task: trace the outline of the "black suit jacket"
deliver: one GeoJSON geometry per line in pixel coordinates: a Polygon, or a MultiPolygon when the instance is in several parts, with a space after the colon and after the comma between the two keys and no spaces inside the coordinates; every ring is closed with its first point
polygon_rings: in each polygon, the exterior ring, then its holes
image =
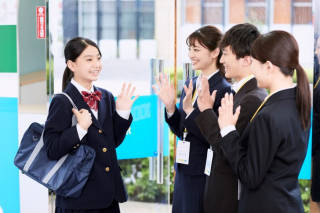
{"type": "MultiPolygon", "coordinates": [[[[175,164],[176,171],[182,172],[182,173],[190,175],[204,175],[205,164],[206,160],[207,150],[209,147],[209,145],[205,138],[202,135],[199,129],[195,124],[194,120],[200,112],[197,106],[197,104],[195,101],[194,110],[186,119],[186,115],[183,109],[183,100],[186,95],[183,89],[180,100],[179,109],[176,108],[174,114],[169,118],[167,117],[167,113],[165,113],[166,122],[168,123],[171,130],[175,135],[182,139],[184,128],[187,128],[188,134],[186,140],[190,142],[190,148],[189,163],[188,165],[180,164],[175,164]]],[[[223,76],[219,72],[209,79],[209,87],[210,93],[217,89],[217,95],[216,102],[214,105],[213,110],[217,112],[220,102],[222,98],[226,92],[231,92],[231,88],[230,85],[223,76]]],[[[197,77],[193,77],[193,88],[195,91],[197,77]]],[[[189,85],[189,81],[187,81],[185,85],[189,85]]]]}
{"type": "Polygon", "coordinates": [[[241,198],[239,202],[239,213],[268,213],[272,212],[283,213],[304,213],[298,181],[298,176],[307,151],[309,129],[303,130],[296,104],[296,88],[293,88],[280,91],[272,95],[267,101],[253,120],[247,127],[240,137],[237,131],[232,131],[222,139],[222,149],[232,168],[241,181],[242,185],[241,198]]]}
{"type": "Polygon", "coordinates": [[[111,93],[103,89],[94,87],[103,94],[99,103],[98,120],[97,120],[75,86],[69,83],[65,91],[72,99],[79,110],[85,109],[91,112],[93,122],[84,138],[80,142],[76,126],[71,127],[73,113],[72,112],[72,106],[68,99],[62,95],[58,95],[54,97],[50,105],[49,112],[45,125],[44,138],[44,143],[47,150],[48,157],[52,159],[59,159],[64,155],[73,151],[77,146],[77,144],[85,144],[93,148],[97,154],[88,180],[79,198],[67,198],[57,195],[56,200],[56,206],[69,209],[93,209],[106,208],[115,200],[121,202],[126,201],[127,196],[120,173],[120,168],[118,165],[115,148],[121,144],[132,121],[132,116],[127,120],[122,118],[116,113],[114,97],[111,93]]]}
{"type": "MultiPolygon", "coordinates": [[[[213,212],[218,213],[236,213],[238,204],[238,180],[231,168],[221,149],[221,138],[217,115],[213,110],[205,110],[196,118],[196,122],[202,133],[213,148],[215,155],[212,164],[210,177],[207,178],[206,188],[204,198],[204,206],[205,212],[209,213],[213,212]]],[[[267,95],[265,90],[257,87],[257,82],[255,77],[247,82],[243,86],[234,96],[234,110],[240,105],[241,109],[240,115],[236,127],[240,135],[248,124],[252,116],[267,95]]]]}

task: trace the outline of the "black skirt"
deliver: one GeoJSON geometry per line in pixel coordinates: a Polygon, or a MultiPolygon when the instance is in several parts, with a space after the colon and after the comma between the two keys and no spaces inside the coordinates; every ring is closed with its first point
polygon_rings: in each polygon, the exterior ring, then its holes
{"type": "Polygon", "coordinates": [[[60,207],[56,207],[55,212],[56,213],[120,213],[119,203],[117,201],[113,201],[111,205],[107,208],[101,209],[92,209],[88,210],[84,209],[65,209],[60,207]]]}

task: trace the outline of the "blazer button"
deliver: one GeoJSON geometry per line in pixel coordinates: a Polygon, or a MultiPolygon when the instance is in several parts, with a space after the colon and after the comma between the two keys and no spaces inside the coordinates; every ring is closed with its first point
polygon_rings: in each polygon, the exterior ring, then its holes
{"type": "Polygon", "coordinates": [[[106,172],[109,172],[110,170],[109,166],[108,168],[107,166],[105,169],[106,172]]]}
{"type": "Polygon", "coordinates": [[[103,152],[107,152],[107,148],[104,147],[102,150],[103,152]]]}
{"type": "Polygon", "coordinates": [[[103,132],[100,128],[98,132],[100,133],[98,134],[100,134],[104,133],[103,132]]]}

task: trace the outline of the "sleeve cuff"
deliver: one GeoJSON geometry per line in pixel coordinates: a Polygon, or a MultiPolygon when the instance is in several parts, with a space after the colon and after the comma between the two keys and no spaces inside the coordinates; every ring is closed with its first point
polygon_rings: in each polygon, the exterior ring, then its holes
{"type": "Polygon", "coordinates": [[[77,132],[80,140],[80,142],[87,133],[87,131],[82,128],[81,128],[79,124],[76,125],[77,132]]]}
{"type": "Polygon", "coordinates": [[[173,116],[174,112],[173,113],[169,113],[166,108],[166,112],[168,119],[173,116]]]}
{"type": "Polygon", "coordinates": [[[193,109],[191,112],[187,114],[185,119],[187,119],[194,111],[193,109]]]}
{"type": "Polygon", "coordinates": [[[227,126],[220,130],[222,131],[220,131],[221,137],[223,137],[230,133],[231,132],[236,130],[235,126],[234,125],[230,125],[228,126],[227,126]]]}
{"type": "Polygon", "coordinates": [[[121,117],[124,119],[128,120],[130,116],[130,113],[132,112],[125,110],[116,110],[116,111],[119,115],[121,117]]]}

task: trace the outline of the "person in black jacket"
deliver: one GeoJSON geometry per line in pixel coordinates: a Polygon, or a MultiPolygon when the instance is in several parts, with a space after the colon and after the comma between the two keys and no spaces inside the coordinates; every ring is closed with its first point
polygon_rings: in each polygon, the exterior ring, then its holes
{"type": "MultiPolygon", "coordinates": [[[[241,113],[236,125],[240,136],[248,124],[251,117],[263,100],[267,95],[266,91],[257,86],[257,81],[252,74],[250,50],[253,43],[260,34],[258,30],[254,25],[246,23],[235,25],[226,32],[220,44],[223,54],[220,60],[225,66],[226,76],[234,80],[233,89],[235,93],[234,100],[234,109],[240,105],[242,106],[241,113]]],[[[214,151],[214,156],[211,168],[211,173],[207,180],[204,198],[204,208],[206,213],[236,213],[238,209],[238,201],[241,188],[241,184],[231,168],[227,160],[223,154],[220,146],[221,142],[220,130],[218,124],[218,115],[212,109],[213,100],[210,96],[209,90],[204,88],[199,92],[198,105],[201,112],[195,120],[203,135],[211,146],[214,151]]],[[[204,82],[203,85],[208,84],[204,82]]]]}
{"type": "Polygon", "coordinates": [[[314,58],[314,77],[313,100],[313,121],[312,126],[313,124],[312,135],[312,170],[311,193],[311,197],[313,201],[317,203],[319,209],[320,211],[320,84],[319,86],[320,80],[319,72],[320,64],[319,66],[320,52],[320,36],[316,40],[316,44],[314,58]]]}
{"type": "MultiPolygon", "coordinates": [[[[185,142],[178,141],[177,148],[177,157],[175,163],[175,169],[176,173],[175,177],[173,197],[173,204],[172,213],[200,213],[204,212],[203,207],[203,197],[206,179],[206,175],[204,174],[207,154],[209,147],[208,143],[201,133],[199,129],[195,124],[194,119],[199,113],[196,100],[198,95],[198,91],[201,87],[200,78],[196,77],[186,81],[180,100],[179,108],[176,107],[173,87],[165,76],[161,75],[156,86],[154,88],[157,94],[165,106],[165,119],[173,133],[185,142]],[[179,154],[179,146],[189,144],[189,149],[185,150],[184,154],[190,156],[180,161],[179,154]],[[192,93],[193,101],[185,99],[186,93],[192,93]]],[[[226,92],[231,92],[231,86],[224,77],[223,72],[223,67],[219,60],[222,53],[218,46],[223,34],[216,27],[210,26],[205,26],[190,34],[187,39],[187,43],[189,47],[189,56],[194,70],[201,70],[201,75],[209,79],[209,84],[210,92],[216,91],[217,100],[212,110],[216,111],[220,105],[220,100],[226,92]]]]}
{"type": "Polygon", "coordinates": [[[82,144],[92,147],[96,153],[95,160],[87,182],[82,191],[80,197],[74,198],[64,197],[57,194],[56,199],[56,213],[120,213],[119,202],[123,202],[127,200],[127,195],[120,172],[115,149],[121,144],[132,121],[131,106],[138,96],[131,100],[134,90],[131,86],[123,85],[122,90],[116,101],[111,93],[106,90],[94,86],[93,81],[97,80],[102,69],[101,58],[101,53],[97,45],[92,41],[85,38],[77,37],[69,41],[66,45],[64,52],[67,65],[63,78],[63,91],[69,95],[79,110],[73,109],[69,100],[65,97],[60,95],[53,98],[49,110],[44,132],[44,142],[49,159],[57,160],[66,154],[70,153],[76,149],[82,144]],[[78,121],[75,126],[71,126],[73,114],[78,121]]]}
{"type": "Polygon", "coordinates": [[[222,140],[221,145],[223,152],[235,173],[239,178],[242,184],[241,198],[239,202],[239,213],[268,213],[272,212],[283,213],[304,213],[298,180],[298,176],[302,166],[307,150],[310,124],[311,103],[309,83],[305,72],[299,63],[299,50],[297,42],[292,35],[284,31],[272,31],[259,37],[253,44],[251,51],[253,71],[260,87],[268,89],[270,93],[252,117],[249,124],[240,137],[235,126],[240,113],[240,106],[233,114],[233,95],[227,94],[221,102],[218,121],[221,131],[222,140]],[[293,82],[294,71],[297,76],[297,86],[293,82]]]}

